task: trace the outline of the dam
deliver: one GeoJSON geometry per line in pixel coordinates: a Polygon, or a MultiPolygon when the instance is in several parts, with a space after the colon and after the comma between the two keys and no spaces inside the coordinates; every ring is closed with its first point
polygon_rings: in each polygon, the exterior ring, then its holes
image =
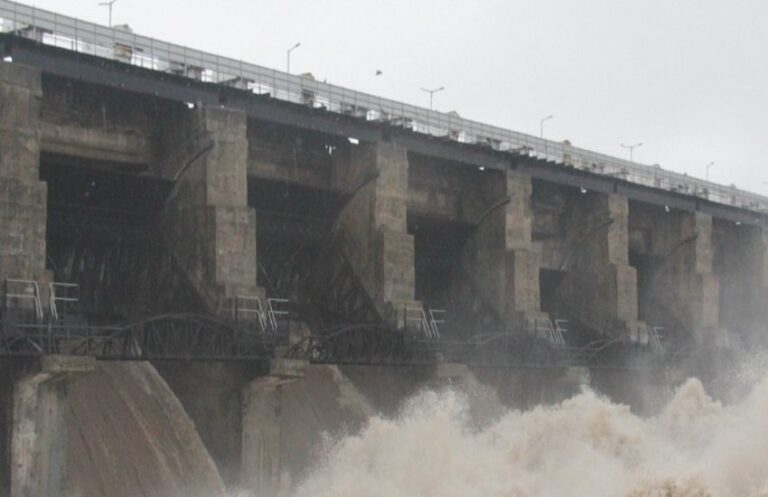
{"type": "MultiPolygon", "coordinates": [[[[376,415],[397,416],[403,401],[416,396],[399,430],[418,422],[437,405],[452,413],[461,402],[446,394],[421,393],[423,389],[465,388],[472,406],[487,398],[516,410],[561,402],[587,386],[641,414],[657,411],[652,392],[677,387],[690,375],[716,385],[721,371],[747,352],[764,346],[768,281],[768,197],[501,128],[316,81],[311,75],[294,75],[8,1],[0,0],[0,432],[0,497],[65,496],[255,496],[288,495],[302,482],[322,484],[321,477],[309,475],[327,435],[361,433],[362,441],[381,436],[365,421],[376,415]]],[[[583,393],[561,405],[562,414],[607,410],[598,397],[583,393]]],[[[462,447],[479,445],[447,419],[444,436],[462,447]]],[[[704,395],[695,384],[685,383],[671,408],[704,395]]],[[[743,411],[749,420],[760,404],[754,398],[743,411]]],[[[639,434],[654,431],[636,420],[628,422],[639,434]]],[[[544,422],[558,416],[550,412],[531,411],[544,422]]],[[[342,444],[333,453],[340,457],[352,449],[342,444]]],[[[616,420],[630,413],[610,408],[616,420]]]]}

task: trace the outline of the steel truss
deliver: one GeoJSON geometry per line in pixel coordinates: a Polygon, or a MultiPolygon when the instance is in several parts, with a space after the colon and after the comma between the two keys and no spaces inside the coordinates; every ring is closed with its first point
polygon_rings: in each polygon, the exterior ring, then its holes
{"type": "Polygon", "coordinates": [[[239,326],[209,317],[191,314],[164,314],[114,326],[94,326],[78,324],[27,324],[3,322],[0,326],[0,356],[38,356],[56,354],[87,356],[112,360],[251,360],[274,357],[274,349],[286,336],[262,333],[251,326],[239,326]]]}
{"type": "Polygon", "coordinates": [[[522,333],[499,333],[476,336],[462,340],[426,340],[420,335],[407,331],[393,329],[381,323],[344,326],[331,330],[326,334],[309,336],[289,348],[283,357],[307,360],[314,363],[333,364],[429,365],[444,362],[452,362],[486,367],[535,368],[570,367],[607,367],[620,369],[650,367],[661,367],[669,355],[655,352],[650,348],[616,339],[599,340],[580,347],[555,346],[548,342],[522,333]]]}

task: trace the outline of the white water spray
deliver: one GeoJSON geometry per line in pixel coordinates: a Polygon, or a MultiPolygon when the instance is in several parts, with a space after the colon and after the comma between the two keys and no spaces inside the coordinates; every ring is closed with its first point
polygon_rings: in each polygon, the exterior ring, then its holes
{"type": "Polygon", "coordinates": [[[480,429],[471,427],[467,397],[452,391],[426,392],[409,401],[397,419],[372,418],[360,435],[341,439],[329,448],[325,459],[294,493],[295,497],[675,497],[768,497],[768,375],[763,375],[743,399],[726,407],[708,397],[699,381],[692,379],[683,384],[658,416],[647,419],[634,416],[626,406],[616,404],[588,390],[558,405],[504,413],[500,419],[480,429]]]}

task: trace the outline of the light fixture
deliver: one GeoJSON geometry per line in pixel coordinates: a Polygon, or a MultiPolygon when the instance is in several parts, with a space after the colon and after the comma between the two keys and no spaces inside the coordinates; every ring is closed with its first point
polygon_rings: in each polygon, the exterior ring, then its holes
{"type": "Polygon", "coordinates": [[[348,141],[352,144],[354,145],[358,145],[359,143],[359,139],[352,137],[348,137],[348,141]]]}
{"type": "Polygon", "coordinates": [[[668,207],[666,204],[664,208],[665,212],[669,213],[670,211],[669,205],[668,207]]]}
{"type": "Polygon", "coordinates": [[[633,161],[633,153],[634,149],[643,145],[642,141],[637,143],[629,145],[622,143],[620,145],[621,147],[629,150],[630,161],[633,161]]]}
{"type": "Polygon", "coordinates": [[[582,194],[586,194],[587,193],[587,189],[586,188],[582,186],[581,188],[580,186],[580,191],[582,194]]]}
{"type": "Polygon", "coordinates": [[[109,27],[112,28],[112,12],[114,3],[118,0],[110,0],[105,2],[101,2],[97,5],[101,6],[105,6],[108,7],[108,13],[109,27]]]}
{"type": "Polygon", "coordinates": [[[485,170],[485,166],[480,166],[477,168],[481,171],[484,171],[485,170]]]}
{"type": "Polygon", "coordinates": [[[441,87],[433,89],[421,88],[419,89],[429,94],[430,98],[430,110],[433,110],[433,97],[435,93],[445,90],[445,86],[441,86],[441,87]]]}
{"type": "Polygon", "coordinates": [[[290,74],[290,62],[291,52],[301,46],[301,42],[298,42],[295,44],[286,51],[286,72],[290,74]]]}
{"type": "Polygon", "coordinates": [[[539,120],[541,121],[540,122],[540,138],[544,139],[543,138],[544,134],[544,123],[548,120],[553,119],[554,115],[549,115],[539,120]]]}
{"type": "Polygon", "coordinates": [[[13,60],[12,56],[8,55],[9,56],[5,56],[3,59],[4,62],[13,62],[13,60]]]}
{"type": "Polygon", "coordinates": [[[186,105],[188,109],[193,109],[195,108],[195,104],[192,102],[186,102],[186,105]]]}

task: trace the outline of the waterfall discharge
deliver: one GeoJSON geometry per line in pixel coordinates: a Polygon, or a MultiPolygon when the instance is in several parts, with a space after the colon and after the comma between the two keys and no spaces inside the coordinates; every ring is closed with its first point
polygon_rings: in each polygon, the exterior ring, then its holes
{"type": "Polygon", "coordinates": [[[616,404],[588,389],[556,406],[539,406],[527,411],[504,411],[494,420],[479,426],[471,420],[469,397],[454,390],[425,391],[412,398],[395,418],[372,417],[359,435],[336,440],[326,448],[324,458],[294,493],[294,497],[699,497],[768,497],[768,374],[763,374],[738,401],[724,405],[708,396],[701,382],[693,378],[680,385],[657,416],[644,419],[633,414],[627,406],[616,404]]]}

